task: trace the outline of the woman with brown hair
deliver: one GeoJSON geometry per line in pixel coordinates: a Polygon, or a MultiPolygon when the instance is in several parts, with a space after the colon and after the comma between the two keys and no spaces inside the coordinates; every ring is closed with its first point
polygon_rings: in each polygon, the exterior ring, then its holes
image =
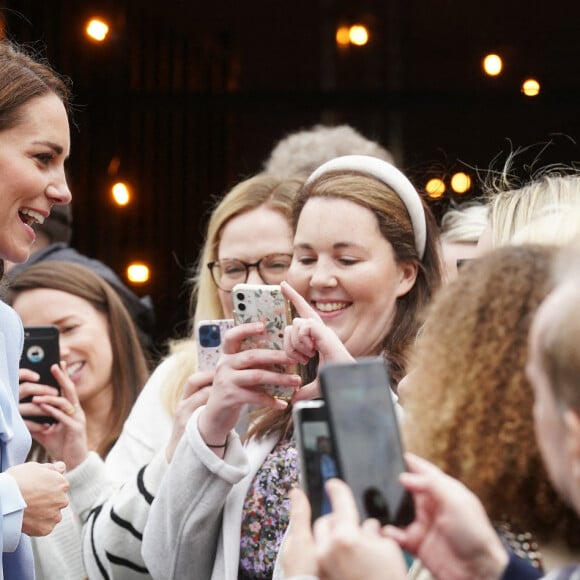
{"type": "MultiPolygon", "coordinates": [[[[44,60],[5,40],[0,44],[0,197],[2,210],[0,214],[0,278],[4,277],[4,261],[19,263],[27,260],[36,237],[34,225],[46,220],[54,206],[70,203],[71,197],[64,166],[70,151],[70,136],[69,119],[70,97],[69,83],[58,75],[44,60]]],[[[48,534],[61,517],[61,508],[67,505],[66,491],[68,484],[63,474],[64,465],[24,463],[32,441],[18,411],[18,366],[23,344],[23,325],[13,310],[0,300],[0,539],[1,555],[0,578],[17,578],[27,580],[34,577],[33,557],[29,537],[48,534]]]]}
{"type": "Polygon", "coordinates": [[[36,372],[20,368],[20,399],[32,398],[30,402],[20,402],[20,411],[35,442],[29,457],[33,461],[62,460],[66,464],[72,510],[63,511],[63,519],[48,538],[33,539],[37,578],[82,578],[85,574],[81,557],[80,530],[73,516],[73,512],[84,521],[93,505],[95,497],[106,487],[104,459],[119,436],[125,421],[148,375],[146,360],[139,341],[136,327],[116,291],[101,277],[79,264],[55,261],[38,263],[18,273],[12,280],[7,292],[7,300],[19,315],[25,326],[53,325],[58,327],[60,358],[67,375],[54,374],[61,389],[60,395],[51,387],[39,384],[36,372]],[[28,419],[36,416],[49,416],[55,420],[51,425],[28,419]]]}
{"type": "MultiPolygon", "coordinates": [[[[293,443],[290,407],[260,391],[259,385],[273,383],[295,385],[293,375],[279,376],[263,368],[270,363],[289,364],[296,361],[283,352],[257,350],[240,352],[240,340],[261,331],[256,325],[246,323],[228,332],[206,406],[193,413],[152,508],[144,533],[143,556],[154,578],[271,578],[279,547],[288,523],[288,492],[297,482],[296,450],[293,443]],[[245,404],[262,405],[243,445],[234,429],[245,404]]],[[[417,313],[427,302],[440,279],[436,226],[416,191],[403,174],[388,163],[373,157],[352,155],[338,158],[323,164],[305,183],[293,207],[294,255],[287,278],[303,297],[285,288],[299,305],[308,300],[317,321],[343,343],[348,356],[383,356],[391,365],[395,384],[405,372],[406,348],[413,340],[418,327],[417,313]]],[[[299,391],[294,399],[320,396],[315,382],[299,391]]]]}
{"type": "MultiPolygon", "coordinates": [[[[555,249],[543,245],[500,248],[465,265],[456,279],[437,294],[427,311],[424,325],[411,357],[410,372],[398,390],[406,414],[402,427],[406,449],[430,461],[464,485],[449,478],[445,485],[456,486],[456,492],[465,486],[478,496],[506,546],[518,555],[547,570],[578,560],[580,548],[580,519],[558,496],[546,473],[535,436],[533,415],[534,395],[525,371],[528,349],[528,335],[533,317],[550,290],[555,249]]],[[[334,512],[316,526],[316,547],[306,552],[301,549],[301,543],[312,539],[308,501],[298,492],[294,509],[297,522],[284,554],[285,572],[292,577],[307,573],[341,579],[367,577],[384,577],[387,569],[394,577],[403,578],[403,558],[381,534],[378,524],[369,520],[360,525],[356,516],[347,517],[356,508],[345,485],[331,488],[334,512]]],[[[425,499],[417,487],[418,516],[417,523],[391,536],[401,538],[418,531],[436,512],[435,503],[425,499]]],[[[431,579],[431,573],[417,559],[406,578],[431,579]]],[[[411,472],[424,474],[434,470],[426,462],[410,457],[411,472]]],[[[447,515],[438,514],[440,528],[451,534],[458,529],[447,515]]],[[[477,552],[468,546],[463,553],[474,556],[477,552]]],[[[444,551],[437,554],[440,560],[450,556],[444,551]]],[[[498,537],[487,535],[491,547],[498,537]]],[[[504,561],[508,559],[504,548],[501,552],[504,561]]]]}

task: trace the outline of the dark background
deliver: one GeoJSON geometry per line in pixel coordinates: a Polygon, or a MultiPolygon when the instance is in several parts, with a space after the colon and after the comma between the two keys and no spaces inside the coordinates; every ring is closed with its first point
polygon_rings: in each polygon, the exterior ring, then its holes
{"type": "MultiPolygon", "coordinates": [[[[157,341],[184,333],[188,296],[184,281],[198,254],[210,205],[236,182],[257,172],[275,142],[289,132],[319,123],[348,123],[393,151],[398,164],[420,189],[431,176],[447,177],[458,170],[485,168],[495,156],[521,146],[553,141],[541,161],[573,163],[578,157],[580,77],[580,43],[577,30],[580,19],[580,3],[489,0],[485,3],[450,0],[296,0],[287,3],[273,0],[220,1],[150,0],[0,0],[6,35],[20,42],[32,43],[46,55],[58,71],[72,77],[77,111],[69,169],[75,227],[73,243],[80,251],[105,261],[122,275],[128,262],[141,258],[152,266],[152,280],[135,292],[153,296],[158,312],[157,341]],[[338,49],[333,38],[337,25],[358,22],[368,25],[372,39],[366,47],[338,49]],[[102,15],[113,24],[108,42],[91,44],[84,35],[84,24],[91,15],[102,15]],[[110,201],[109,186],[120,177],[134,186],[134,202],[122,210],[110,201]],[[497,52],[504,57],[504,74],[491,79],[481,72],[481,60],[487,52],[497,52]],[[542,91],[536,99],[522,96],[519,85],[528,74],[540,80],[542,91]]],[[[458,198],[449,195],[432,207],[437,215],[458,198]]],[[[531,159],[543,147],[535,145],[531,159]]],[[[467,197],[479,194],[476,185],[467,197]]]]}

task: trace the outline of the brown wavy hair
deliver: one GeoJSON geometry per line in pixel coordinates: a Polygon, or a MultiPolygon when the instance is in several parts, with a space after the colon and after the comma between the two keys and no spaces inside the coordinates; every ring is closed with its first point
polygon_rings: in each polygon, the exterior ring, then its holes
{"type": "MultiPolygon", "coordinates": [[[[424,256],[420,259],[415,246],[415,235],[407,209],[396,192],[382,182],[357,171],[338,171],[325,174],[320,178],[306,184],[294,200],[291,223],[295,233],[301,211],[309,199],[318,197],[348,200],[372,211],[376,218],[381,234],[391,243],[397,263],[414,263],[417,267],[417,276],[413,289],[396,300],[394,317],[390,328],[386,328],[383,343],[383,356],[388,361],[393,389],[406,373],[408,350],[415,340],[420,324],[420,315],[441,283],[441,265],[439,253],[439,231],[431,212],[421,199],[425,213],[427,234],[424,256]]],[[[284,411],[264,410],[257,412],[258,418],[246,437],[265,435],[274,431],[280,431],[283,437],[292,429],[291,410],[290,406],[284,411]]],[[[304,384],[315,379],[314,364],[301,368],[304,384]]]]}
{"type": "Polygon", "coordinates": [[[325,173],[321,178],[308,183],[299,194],[294,204],[292,218],[292,225],[295,232],[302,209],[310,198],[333,198],[347,200],[368,209],[375,215],[382,236],[391,244],[397,263],[411,263],[417,265],[418,273],[415,283],[410,291],[397,299],[393,321],[390,328],[385,330],[383,345],[384,358],[389,362],[390,374],[395,387],[406,371],[408,349],[414,341],[420,325],[419,316],[430,300],[434,292],[441,285],[441,267],[438,242],[439,238],[438,228],[430,211],[421,198],[425,214],[427,232],[424,256],[420,260],[415,245],[415,234],[405,205],[395,191],[381,181],[358,172],[346,171],[325,173]]]}
{"type": "Polygon", "coordinates": [[[20,294],[28,290],[41,288],[58,290],[84,299],[106,316],[113,357],[111,373],[113,388],[113,399],[109,416],[107,436],[97,451],[104,458],[120,435],[124,423],[149,375],[145,354],[142,349],[135,326],[127,310],[115,290],[102,278],[87,268],[79,264],[69,262],[51,261],[38,263],[23,270],[12,279],[7,290],[6,301],[12,305],[20,294]]]}
{"type": "Polygon", "coordinates": [[[405,412],[403,431],[406,448],[433,462],[447,473],[463,482],[481,499],[492,521],[509,521],[518,530],[532,532],[541,540],[559,531],[571,547],[580,547],[580,519],[562,501],[548,479],[535,438],[532,410],[533,392],[525,374],[528,332],[533,315],[550,290],[552,268],[556,250],[549,246],[502,247],[464,266],[459,277],[436,296],[428,311],[420,337],[413,351],[411,368],[402,402],[405,412]]]}

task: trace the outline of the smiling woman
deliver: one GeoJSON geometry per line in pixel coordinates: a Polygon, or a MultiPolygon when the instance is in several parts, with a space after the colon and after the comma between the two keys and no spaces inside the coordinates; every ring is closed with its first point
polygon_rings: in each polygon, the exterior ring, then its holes
{"type": "MultiPolygon", "coordinates": [[[[308,332],[316,324],[316,333],[348,358],[363,356],[383,356],[390,365],[394,386],[405,372],[406,352],[419,327],[418,312],[429,300],[440,279],[436,223],[408,179],[391,164],[371,156],[353,155],[330,160],[315,171],[293,200],[294,254],[286,279],[296,290],[281,281],[286,296],[292,301],[300,317],[285,329],[285,343],[301,320],[305,341],[314,346],[303,357],[293,356],[299,348],[270,353],[256,349],[250,354],[238,351],[241,340],[257,331],[250,324],[239,326],[227,333],[206,406],[193,412],[152,505],[143,536],[143,556],[154,578],[200,577],[252,579],[277,577],[275,568],[278,552],[289,523],[288,493],[297,483],[298,469],[290,406],[265,396],[254,386],[283,379],[266,375],[257,380],[268,362],[289,365],[296,362],[307,364],[319,352],[321,360],[328,360],[326,347],[308,332]],[[244,404],[259,404],[243,444],[234,429],[244,404]]],[[[293,399],[321,397],[315,381],[300,388],[293,399]]],[[[256,262],[260,255],[241,256],[256,262]]],[[[228,238],[224,231],[221,244],[228,238]]]]}
{"type": "Polygon", "coordinates": [[[26,424],[35,441],[30,460],[63,460],[67,466],[72,509],[63,510],[63,519],[48,538],[33,539],[37,578],[79,578],[87,576],[82,563],[80,536],[75,519],[85,520],[97,494],[105,485],[105,469],[102,461],[116,440],[148,374],[146,362],[133,321],[114,289],[94,272],[78,264],[54,261],[33,265],[17,274],[11,281],[6,298],[20,316],[25,326],[53,325],[59,328],[60,358],[65,372],[52,371],[61,389],[60,394],[50,386],[39,384],[39,376],[27,369],[20,369],[20,398],[32,397],[31,402],[20,402],[20,412],[25,417],[47,415],[56,420],[52,425],[27,420],[26,424]]]}
{"type": "MultiPolygon", "coordinates": [[[[3,41],[0,45],[0,208],[0,279],[4,272],[4,261],[23,262],[28,258],[35,235],[32,224],[46,219],[54,205],[68,203],[71,197],[66,180],[64,166],[70,147],[68,114],[69,94],[68,84],[47,65],[13,44],[3,41]]],[[[0,542],[2,562],[0,577],[26,580],[34,577],[33,557],[28,536],[47,535],[61,518],[61,509],[67,505],[67,481],[63,475],[64,464],[23,463],[30,448],[30,436],[18,412],[18,363],[23,343],[22,324],[12,309],[0,301],[0,488],[0,542]]]]}

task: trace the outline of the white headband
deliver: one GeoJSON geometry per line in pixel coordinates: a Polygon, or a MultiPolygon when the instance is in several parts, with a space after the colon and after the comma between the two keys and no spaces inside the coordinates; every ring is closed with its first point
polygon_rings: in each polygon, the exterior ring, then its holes
{"type": "Polygon", "coordinates": [[[415,246],[420,259],[423,258],[426,242],[426,223],[425,212],[419,195],[414,187],[404,174],[388,162],[375,157],[364,155],[346,155],[331,160],[318,167],[307,179],[306,186],[327,173],[337,171],[354,171],[363,173],[375,178],[389,186],[398,196],[406,207],[412,224],[415,240],[415,246]]]}

